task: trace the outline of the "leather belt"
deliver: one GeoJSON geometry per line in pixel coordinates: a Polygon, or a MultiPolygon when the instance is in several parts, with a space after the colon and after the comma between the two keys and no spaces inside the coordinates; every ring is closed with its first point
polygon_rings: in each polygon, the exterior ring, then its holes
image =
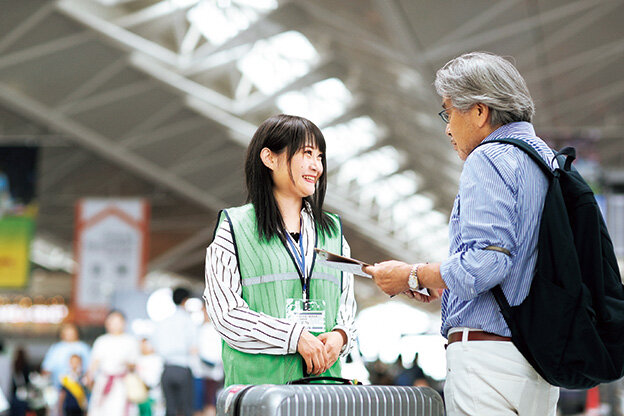
{"type": "MultiPolygon", "coordinates": [[[[511,341],[511,337],[502,336],[495,334],[483,331],[469,331],[467,335],[467,341],[511,341]]],[[[455,332],[449,335],[448,340],[448,345],[461,340],[463,335],[463,331],[455,332]]]]}

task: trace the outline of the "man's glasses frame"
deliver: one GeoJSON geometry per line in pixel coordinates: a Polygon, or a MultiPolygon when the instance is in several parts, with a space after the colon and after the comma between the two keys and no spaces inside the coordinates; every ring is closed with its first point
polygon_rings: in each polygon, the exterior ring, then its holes
{"type": "Polygon", "coordinates": [[[452,108],[454,108],[454,106],[450,106],[446,108],[445,108],[441,111],[438,114],[443,121],[447,124],[449,123],[450,117],[448,113],[448,109],[449,110],[452,108]]]}

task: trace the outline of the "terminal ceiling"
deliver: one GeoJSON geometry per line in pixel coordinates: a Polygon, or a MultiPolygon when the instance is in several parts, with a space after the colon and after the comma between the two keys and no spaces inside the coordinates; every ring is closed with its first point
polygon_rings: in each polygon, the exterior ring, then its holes
{"type": "Polygon", "coordinates": [[[421,2],[408,0],[59,0],[0,0],[0,146],[29,145],[40,147],[38,241],[71,253],[76,200],[86,197],[145,197],[152,203],[149,269],[202,279],[205,247],[209,244],[218,209],[245,203],[242,163],[246,146],[256,126],[271,114],[283,112],[306,116],[322,128],[328,143],[328,190],[325,208],[341,215],[354,256],[373,262],[392,257],[410,261],[443,259],[448,242],[446,225],[462,166],[444,134],[444,125],[437,115],[441,103],[432,86],[436,69],[464,51],[485,50],[511,57],[526,79],[537,106],[536,129],[552,146],[575,145],[582,156],[602,167],[606,180],[624,182],[624,146],[621,134],[624,118],[624,0],[534,0],[421,2]]]}

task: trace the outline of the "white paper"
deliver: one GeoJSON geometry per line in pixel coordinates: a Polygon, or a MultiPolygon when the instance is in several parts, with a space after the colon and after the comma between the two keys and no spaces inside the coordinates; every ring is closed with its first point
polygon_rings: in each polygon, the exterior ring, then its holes
{"type": "Polygon", "coordinates": [[[362,265],[358,264],[328,261],[323,258],[319,256],[317,259],[317,262],[328,267],[329,267],[341,270],[345,272],[351,273],[368,278],[372,278],[372,276],[366,273],[362,269],[362,265]]]}
{"type": "Polygon", "coordinates": [[[430,296],[430,294],[427,288],[422,288],[415,291],[426,296],[430,296]]]}

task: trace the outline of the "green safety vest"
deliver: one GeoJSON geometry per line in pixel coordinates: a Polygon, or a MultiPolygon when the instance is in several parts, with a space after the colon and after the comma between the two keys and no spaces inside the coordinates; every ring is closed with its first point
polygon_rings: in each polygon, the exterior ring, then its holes
{"type": "MultiPolygon", "coordinates": [[[[276,235],[269,241],[259,238],[254,208],[251,203],[240,207],[230,208],[220,212],[217,229],[226,216],[229,221],[235,246],[242,286],[242,296],[251,310],[285,320],[287,298],[303,299],[303,292],[300,277],[295,261],[286,247],[276,235]]],[[[239,351],[223,342],[222,355],[225,377],[225,386],[236,384],[282,384],[305,376],[305,362],[299,353],[285,355],[251,354],[239,351]]],[[[308,299],[321,299],[325,301],[325,328],[328,332],[335,327],[340,300],[342,284],[342,271],[324,267],[313,261],[308,299]]],[[[317,228],[316,247],[342,254],[342,230],[340,220],[336,215],[329,214],[341,231],[332,237],[322,234],[317,228]]],[[[340,360],[337,361],[323,376],[340,377],[340,360]]],[[[264,328],[270,332],[271,328],[264,328]]]]}

